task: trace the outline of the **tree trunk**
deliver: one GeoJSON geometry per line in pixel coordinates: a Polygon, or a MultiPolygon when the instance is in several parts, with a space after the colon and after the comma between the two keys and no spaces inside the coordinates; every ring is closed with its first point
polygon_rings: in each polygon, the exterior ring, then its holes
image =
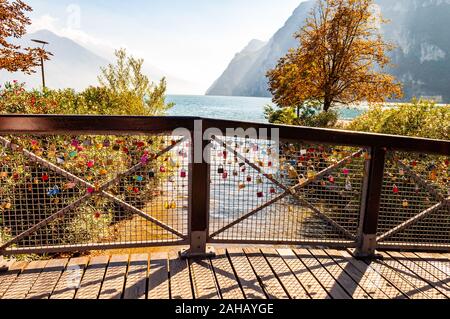
{"type": "Polygon", "coordinates": [[[324,112],[328,112],[331,107],[331,99],[327,98],[325,98],[324,103],[324,112]]]}

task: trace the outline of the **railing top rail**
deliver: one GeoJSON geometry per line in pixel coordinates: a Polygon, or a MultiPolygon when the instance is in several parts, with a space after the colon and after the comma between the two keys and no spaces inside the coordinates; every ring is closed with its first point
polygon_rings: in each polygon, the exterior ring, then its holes
{"type": "Polygon", "coordinates": [[[332,129],[304,127],[258,123],[223,120],[205,119],[208,127],[214,127],[225,130],[228,127],[239,127],[245,129],[251,128],[256,126],[259,128],[266,128],[270,134],[271,129],[279,129],[279,137],[283,139],[298,141],[341,145],[367,147],[382,147],[401,151],[430,153],[433,154],[450,155],[450,141],[423,138],[361,132],[332,129]]]}
{"type": "Polygon", "coordinates": [[[106,134],[144,134],[160,132],[170,132],[178,128],[193,130],[195,120],[203,120],[203,129],[217,128],[226,133],[226,129],[241,128],[245,130],[250,128],[267,129],[270,138],[271,129],[278,129],[280,139],[297,141],[367,147],[383,147],[400,151],[417,152],[446,155],[450,155],[450,141],[370,133],[355,132],[342,130],[302,127],[226,120],[212,119],[197,117],[172,117],[162,116],[156,117],[134,116],[108,116],[76,115],[0,115],[0,134],[106,134]]]}

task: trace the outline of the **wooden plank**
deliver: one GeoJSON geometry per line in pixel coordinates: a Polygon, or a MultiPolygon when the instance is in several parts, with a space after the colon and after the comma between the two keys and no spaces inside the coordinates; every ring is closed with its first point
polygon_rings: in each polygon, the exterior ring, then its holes
{"type": "Polygon", "coordinates": [[[0,300],[10,286],[16,279],[17,277],[23,270],[28,264],[27,262],[23,261],[14,261],[9,267],[8,271],[4,272],[0,274],[0,300]]]}
{"type": "Polygon", "coordinates": [[[313,299],[331,299],[331,297],[314,276],[308,269],[304,264],[296,255],[291,249],[279,249],[277,251],[280,256],[307,292],[309,296],[313,299]]]}
{"type": "Polygon", "coordinates": [[[252,268],[245,254],[241,249],[234,248],[232,249],[228,249],[228,254],[230,258],[231,263],[235,271],[237,277],[244,292],[246,299],[266,299],[266,296],[259,282],[257,277],[252,268]]]}
{"type": "Polygon", "coordinates": [[[79,257],[70,259],[68,264],[65,270],[62,274],[50,298],[51,299],[73,299],[77,290],[80,286],[83,275],[89,261],[89,257],[79,257]]]}
{"type": "Polygon", "coordinates": [[[245,248],[244,250],[250,263],[259,279],[260,282],[269,299],[289,299],[289,297],[281,284],[267,262],[264,257],[258,249],[252,248],[245,248]]]}
{"type": "Polygon", "coordinates": [[[367,261],[367,264],[378,273],[381,275],[395,287],[399,290],[406,296],[411,299],[428,299],[428,296],[424,294],[418,289],[414,286],[396,271],[396,268],[389,264],[379,260],[375,261],[367,261]]]}
{"type": "Polygon", "coordinates": [[[291,299],[311,299],[306,291],[300,283],[297,278],[292,272],[275,249],[269,249],[265,248],[261,250],[277,278],[283,286],[285,290],[288,294],[291,299]]]}
{"type": "Polygon", "coordinates": [[[67,259],[56,259],[54,260],[50,260],[40,274],[37,280],[31,289],[26,298],[29,299],[49,299],[63,272],[69,260],[67,259]]]}
{"type": "Polygon", "coordinates": [[[316,259],[308,250],[304,249],[296,249],[294,251],[298,257],[326,290],[330,296],[334,299],[351,299],[350,295],[346,293],[346,292],[329,273],[316,259]]]}
{"type": "MultiPolygon", "coordinates": [[[[426,270],[409,258],[406,257],[402,254],[398,252],[388,252],[388,255],[395,259],[400,263],[412,273],[426,283],[428,288],[433,291],[433,294],[436,294],[435,289],[441,294],[438,295],[444,295],[439,299],[444,299],[444,297],[448,297],[450,294],[445,293],[445,289],[441,289],[439,283],[439,279],[434,276],[426,270]]],[[[428,289],[427,292],[428,295],[428,289]]],[[[433,298],[436,299],[436,297],[433,298]]],[[[414,259],[414,254],[413,257],[414,259]]]]}
{"type": "Polygon", "coordinates": [[[1,299],[24,299],[27,295],[36,281],[43,269],[49,261],[31,261],[26,267],[10,286],[6,292],[1,299]]]}
{"type": "Polygon", "coordinates": [[[410,283],[414,288],[414,290],[417,290],[423,293],[427,298],[434,299],[441,299],[445,298],[445,297],[421,278],[412,272],[406,267],[404,266],[395,259],[385,252],[380,252],[380,255],[384,257],[382,263],[386,265],[396,272],[400,276],[406,281],[410,283]]]}
{"type": "Polygon", "coordinates": [[[393,299],[409,299],[403,293],[387,280],[383,277],[381,273],[378,272],[368,264],[360,260],[355,259],[351,254],[344,250],[339,250],[338,253],[342,256],[356,268],[361,272],[372,282],[374,286],[381,290],[388,298],[393,299]]]}
{"type": "Polygon", "coordinates": [[[130,258],[130,262],[127,275],[124,294],[124,299],[145,299],[146,295],[148,275],[148,267],[149,254],[133,254],[130,258]]]}
{"type": "Polygon", "coordinates": [[[329,272],[339,285],[341,285],[350,296],[354,299],[372,299],[372,297],[363,289],[361,285],[350,277],[345,270],[328,255],[324,250],[316,249],[309,249],[310,252],[328,272],[329,272]]]}
{"type": "Polygon", "coordinates": [[[124,288],[125,281],[127,270],[128,265],[129,255],[113,255],[110,260],[102,286],[100,294],[99,299],[121,299],[124,288]]]}
{"type": "Polygon", "coordinates": [[[368,294],[371,298],[376,299],[389,299],[389,297],[380,289],[377,286],[365,272],[362,272],[357,268],[346,258],[342,255],[339,251],[331,249],[326,249],[324,250],[328,255],[329,257],[333,259],[336,264],[339,265],[342,270],[368,294]]]}
{"type": "MultiPolygon", "coordinates": [[[[450,276],[444,272],[434,265],[434,261],[438,260],[433,258],[427,259],[422,258],[416,254],[411,252],[402,252],[401,254],[406,258],[410,260],[432,275],[436,278],[436,284],[441,288],[441,292],[445,291],[444,295],[445,294],[448,298],[448,294],[450,291],[450,276]]],[[[450,273],[450,268],[447,267],[447,271],[448,269],[450,273]]],[[[447,264],[450,266],[450,263],[447,264]]]]}
{"type": "Polygon", "coordinates": [[[417,256],[429,263],[442,272],[448,277],[446,278],[450,278],[450,262],[445,258],[438,254],[428,253],[415,253],[417,256]]]}
{"type": "MultiPolygon", "coordinates": [[[[168,260],[168,253],[153,253],[150,258],[150,265],[149,286],[149,290],[148,299],[170,299],[169,275],[168,260]]],[[[190,281],[188,277],[186,284],[190,285],[190,281]]],[[[186,292],[186,297],[188,294],[186,292]]]]}
{"type": "Polygon", "coordinates": [[[193,299],[191,283],[188,262],[179,258],[178,254],[174,253],[170,253],[169,256],[170,261],[169,262],[170,279],[171,295],[171,299],[182,299],[184,300],[193,299]]]}
{"type": "Polygon", "coordinates": [[[195,299],[219,299],[220,296],[215,278],[210,261],[210,260],[206,258],[204,259],[193,259],[189,261],[192,280],[193,286],[195,299]]]}
{"type": "Polygon", "coordinates": [[[216,249],[216,257],[211,259],[211,263],[215,273],[217,280],[219,288],[220,293],[222,298],[228,300],[233,300],[244,299],[244,294],[235,275],[232,267],[230,263],[226,254],[225,250],[221,249],[216,249]]]}
{"type": "Polygon", "coordinates": [[[91,259],[82,279],[80,287],[76,293],[75,299],[97,299],[99,295],[106,270],[110,256],[98,256],[91,259]]]}

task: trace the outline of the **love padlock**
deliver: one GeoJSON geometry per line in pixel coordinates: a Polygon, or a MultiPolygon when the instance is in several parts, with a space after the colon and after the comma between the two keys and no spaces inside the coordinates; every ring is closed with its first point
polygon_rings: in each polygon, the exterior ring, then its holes
{"type": "Polygon", "coordinates": [[[263,180],[262,180],[261,176],[258,176],[256,180],[256,183],[259,184],[263,184],[263,180]]]}

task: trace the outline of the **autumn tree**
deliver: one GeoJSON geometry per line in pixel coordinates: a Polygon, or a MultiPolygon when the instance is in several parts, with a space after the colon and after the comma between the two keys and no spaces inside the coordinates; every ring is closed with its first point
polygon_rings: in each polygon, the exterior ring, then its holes
{"type": "Polygon", "coordinates": [[[109,64],[108,66],[101,68],[101,74],[98,78],[100,85],[114,94],[124,100],[124,107],[131,108],[132,114],[153,115],[162,115],[174,105],[171,103],[166,103],[165,99],[166,90],[167,86],[165,78],[161,79],[158,84],[151,82],[147,75],[143,74],[143,59],[138,59],[128,55],[125,49],[121,49],[115,51],[116,60],[115,64],[109,64]]]}
{"type": "Polygon", "coordinates": [[[32,11],[31,7],[20,0],[9,1],[7,0],[0,0],[0,70],[5,70],[11,72],[20,71],[29,74],[34,72],[33,68],[40,65],[40,58],[43,57],[46,61],[48,58],[48,53],[44,50],[40,48],[32,48],[28,47],[24,48],[12,42],[13,39],[18,39],[25,35],[27,26],[31,24],[30,19],[26,16],[26,12],[32,11]]]}
{"type": "Polygon", "coordinates": [[[402,89],[400,84],[396,82],[393,76],[382,72],[391,63],[386,54],[395,47],[384,41],[381,34],[380,28],[382,24],[387,23],[380,14],[376,12],[373,0],[319,0],[306,21],[306,25],[295,35],[301,45],[296,49],[292,49],[285,57],[281,58],[276,68],[268,72],[269,84],[273,97],[274,102],[281,107],[298,107],[308,103],[321,102],[326,113],[337,104],[350,104],[356,102],[380,102],[402,96],[402,89]]]}

